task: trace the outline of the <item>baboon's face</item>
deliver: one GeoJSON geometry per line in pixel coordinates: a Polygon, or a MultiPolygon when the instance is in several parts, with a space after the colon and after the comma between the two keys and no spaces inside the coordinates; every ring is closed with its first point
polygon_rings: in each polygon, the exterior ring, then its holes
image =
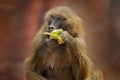
{"type": "Polygon", "coordinates": [[[47,32],[51,32],[51,31],[59,29],[63,29],[63,31],[67,31],[71,36],[76,37],[77,37],[80,29],[79,28],[81,25],[81,20],[73,11],[68,8],[64,7],[57,7],[59,8],[55,8],[53,9],[48,11],[45,16],[45,29],[47,32]]]}
{"type": "Polygon", "coordinates": [[[58,15],[50,15],[49,19],[48,20],[48,24],[47,31],[50,32],[57,29],[61,29],[66,30],[67,26],[66,22],[66,18],[63,17],[58,15]]]}

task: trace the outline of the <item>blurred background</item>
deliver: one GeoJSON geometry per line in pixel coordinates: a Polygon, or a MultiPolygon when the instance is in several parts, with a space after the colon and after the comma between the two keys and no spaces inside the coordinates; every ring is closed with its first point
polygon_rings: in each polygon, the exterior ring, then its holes
{"type": "Polygon", "coordinates": [[[104,77],[104,80],[120,80],[120,0],[0,0],[0,80],[25,80],[25,74],[23,68],[23,62],[26,58],[31,52],[31,48],[32,40],[34,36],[40,27],[43,22],[43,18],[46,11],[56,6],[67,6],[69,7],[77,14],[83,19],[83,23],[86,35],[86,40],[88,47],[88,54],[94,64],[94,69],[101,69],[103,73],[104,77]]]}

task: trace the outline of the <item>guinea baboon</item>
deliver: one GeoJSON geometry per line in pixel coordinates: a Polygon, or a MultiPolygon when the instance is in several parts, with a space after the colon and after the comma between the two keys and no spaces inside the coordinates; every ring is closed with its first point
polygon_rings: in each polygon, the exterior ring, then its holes
{"type": "Polygon", "coordinates": [[[66,7],[57,7],[48,11],[45,16],[45,20],[42,26],[36,35],[33,40],[32,53],[26,60],[26,76],[27,80],[102,80],[102,78],[97,79],[99,75],[97,72],[98,76],[96,76],[96,72],[95,71],[95,75],[91,68],[92,68],[92,63],[90,59],[88,57],[86,53],[86,45],[84,39],[84,32],[82,24],[82,20],[70,9],[66,7]],[[44,35],[44,32],[51,32],[62,28],[63,32],[61,32],[59,36],[63,39],[64,43],[62,44],[58,44],[56,39],[50,39],[48,35],[44,35]]]}

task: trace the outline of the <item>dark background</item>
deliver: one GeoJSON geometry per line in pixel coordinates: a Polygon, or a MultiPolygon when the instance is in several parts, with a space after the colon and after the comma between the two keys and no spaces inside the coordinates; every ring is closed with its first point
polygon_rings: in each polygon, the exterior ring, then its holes
{"type": "Polygon", "coordinates": [[[120,80],[120,0],[0,0],[0,80],[25,80],[25,76],[23,68],[23,62],[27,56],[31,53],[31,46],[33,37],[36,33],[40,27],[43,22],[43,18],[46,11],[56,6],[67,6],[69,7],[77,14],[83,19],[84,28],[86,33],[86,40],[88,47],[88,54],[93,62],[94,64],[94,68],[96,69],[100,69],[103,71],[104,75],[104,80],[120,80]]]}

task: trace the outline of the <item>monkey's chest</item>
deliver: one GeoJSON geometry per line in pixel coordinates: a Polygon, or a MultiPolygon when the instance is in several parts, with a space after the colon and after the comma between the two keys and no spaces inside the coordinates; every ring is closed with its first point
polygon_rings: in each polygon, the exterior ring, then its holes
{"type": "Polygon", "coordinates": [[[49,80],[74,80],[72,74],[70,67],[71,66],[66,65],[68,64],[60,63],[51,63],[49,66],[42,71],[42,75],[48,79],[49,80]]]}
{"type": "Polygon", "coordinates": [[[72,77],[72,73],[71,69],[72,71],[71,67],[68,53],[66,53],[66,52],[63,48],[63,51],[59,50],[54,50],[51,52],[49,52],[45,54],[44,55],[40,61],[41,61],[40,64],[41,65],[42,63],[41,69],[42,67],[41,74],[49,80],[74,80],[73,75],[72,77]]]}

